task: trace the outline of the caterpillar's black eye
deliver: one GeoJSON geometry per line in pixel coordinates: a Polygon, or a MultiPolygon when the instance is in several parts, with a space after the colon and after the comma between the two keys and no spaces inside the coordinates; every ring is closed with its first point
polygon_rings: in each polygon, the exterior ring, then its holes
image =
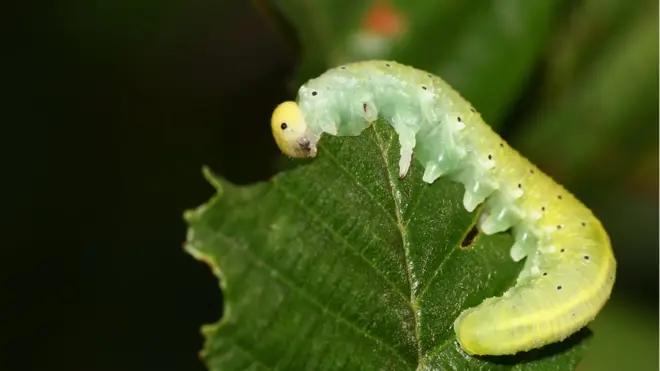
{"type": "Polygon", "coordinates": [[[281,129],[284,130],[286,130],[288,126],[287,125],[286,123],[282,123],[281,125],[281,129]]]}
{"type": "Polygon", "coordinates": [[[312,96],[316,96],[318,94],[317,91],[312,91],[311,95],[312,93],[312,96]]]}

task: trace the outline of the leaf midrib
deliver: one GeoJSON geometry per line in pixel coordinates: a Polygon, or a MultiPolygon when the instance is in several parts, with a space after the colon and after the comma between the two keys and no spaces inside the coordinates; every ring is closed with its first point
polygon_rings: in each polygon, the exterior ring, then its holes
{"type": "Polygon", "coordinates": [[[404,262],[407,275],[410,295],[409,301],[409,305],[413,315],[414,325],[414,334],[417,351],[417,365],[421,365],[422,357],[422,352],[420,330],[420,323],[418,313],[416,309],[416,299],[413,283],[415,279],[410,264],[410,258],[408,248],[408,242],[406,226],[403,220],[401,209],[400,202],[396,195],[396,190],[395,181],[390,170],[390,165],[387,154],[390,148],[385,149],[383,142],[373,124],[369,126],[374,133],[386,170],[388,182],[393,200],[395,209],[396,221],[396,226],[400,233],[402,242],[402,247],[404,255],[404,262]]]}

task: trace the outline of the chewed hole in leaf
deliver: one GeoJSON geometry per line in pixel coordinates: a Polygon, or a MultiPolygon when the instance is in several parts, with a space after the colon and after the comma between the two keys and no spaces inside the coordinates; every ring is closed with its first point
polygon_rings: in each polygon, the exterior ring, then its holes
{"type": "Polygon", "coordinates": [[[463,248],[467,248],[471,246],[475,241],[477,237],[479,234],[479,230],[476,224],[471,227],[471,228],[465,236],[462,241],[460,245],[463,248]]]}

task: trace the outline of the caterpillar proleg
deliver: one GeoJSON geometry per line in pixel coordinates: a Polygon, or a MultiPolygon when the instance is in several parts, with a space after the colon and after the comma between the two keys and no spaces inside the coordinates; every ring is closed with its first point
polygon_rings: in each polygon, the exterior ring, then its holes
{"type": "Polygon", "coordinates": [[[458,342],[467,353],[475,355],[506,355],[529,350],[563,340],[592,321],[609,298],[615,279],[616,263],[608,236],[600,222],[587,207],[513,149],[485,123],[478,112],[441,78],[420,70],[391,61],[368,61],[344,65],[330,70],[300,87],[297,102],[284,102],[273,111],[271,126],[276,143],[285,154],[295,158],[314,157],[318,141],[323,133],[342,136],[358,135],[380,116],[397,131],[400,147],[399,173],[402,178],[407,174],[413,156],[424,166],[423,182],[430,183],[443,176],[465,185],[464,206],[470,212],[483,202],[484,210],[477,226],[489,235],[511,229],[515,242],[511,249],[511,258],[516,261],[527,258],[515,285],[499,297],[488,298],[477,306],[463,311],[453,323],[458,342]]]}

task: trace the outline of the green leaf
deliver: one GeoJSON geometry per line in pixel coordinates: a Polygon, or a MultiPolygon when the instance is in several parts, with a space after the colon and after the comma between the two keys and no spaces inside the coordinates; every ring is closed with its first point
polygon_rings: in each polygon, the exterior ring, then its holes
{"type": "Polygon", "coordinates": [[[573,370],[583,354],[590,334],[587,329],[559,344],[513,357],[471,357],[462,352],[455,339],[452,323],[462,310],[480,303],[484,298],[500,294],[514,282],[522,264],[510,261],[509,252],[512,240],[509,234],[480,235],[463,246],[480,212],[467,213],[462,206],[462,186],[442,179],[431,185],[421,182],[422,168],[415,162],[405,180],[398,179],[399,144],[396,134],[389,125],[379,121],[356,137],[323,137],[317,157],[292,170],[278,174],[269,181],[246,186],[236,186],[205,169],[205,175],[218,192],[207,204],[184,214],[189,226],[186,249],[193,256],[208,263],[220,280],[225,308],[221,322],[204,328],[206,341],[202,356],[210,370],[385,370],[573,370]]]}

